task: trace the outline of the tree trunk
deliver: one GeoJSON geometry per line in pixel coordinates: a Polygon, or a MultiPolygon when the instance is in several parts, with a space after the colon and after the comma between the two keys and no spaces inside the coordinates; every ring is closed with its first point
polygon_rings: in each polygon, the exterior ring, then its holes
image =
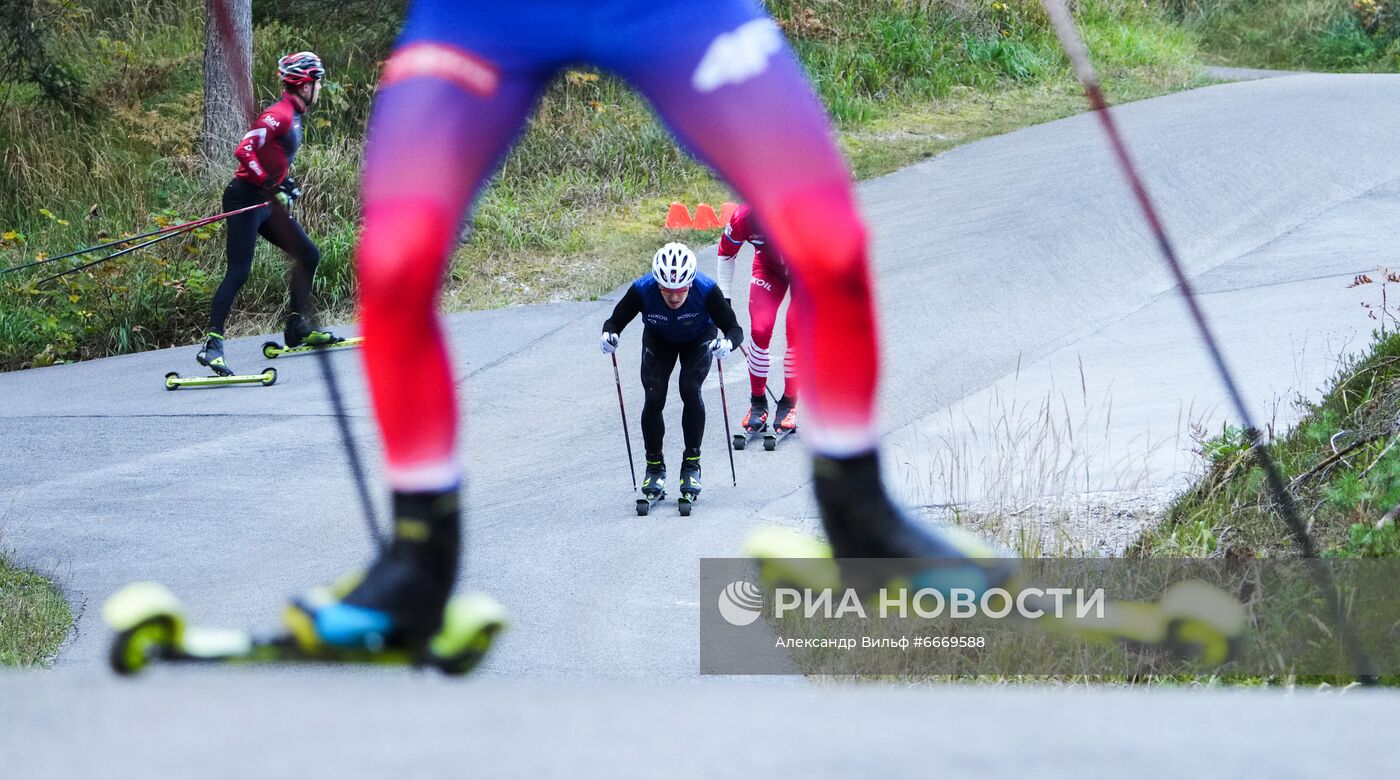
{"type": "Polygon", "coordinates": [[[201,136],[201,149],[205,164],[215,169],[230,166],[233,150],[239,139],[249,128],[254,113],[251,71],[252,51],[252,0],[205,0],[204,103],[201,136]]]}

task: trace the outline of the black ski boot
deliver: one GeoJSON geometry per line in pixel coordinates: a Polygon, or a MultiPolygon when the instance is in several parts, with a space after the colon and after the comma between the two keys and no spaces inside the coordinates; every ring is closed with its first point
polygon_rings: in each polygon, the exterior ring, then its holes
{"type": "Polygon", "coordinates": [[[231,376],[235,373],[227,364],[224,356],[223,339],[222,334],[210,332],[203,346],[196,357],[198,363],[211,369],[218,376],[231,376]]]}
{"type": "Polygon", "coordinates": [[[385,647],[421,648],[442,626],[444,610],[456,579],[460,543],[458,490],[442,492],[393,494],[394,536],[389,546],[353,587],[319,590],[296,600],[287,608],[286,623],[300,645],[309,651],[324,645],[342,648],[381,649],[385,647]]]}
{"type": "Polygon", "coordinates": [[[741,424],[744,429],[751,433],[761,433],[766,429],[768,418],[767,398],[763,395],[751,396],[751,407],[743,419],[741,424]]]}
{"type": "Polygon", "coordinates": [[[646,468],[641,487],[642,493],[650,499],[659,499],[665,496],[665,485],[667,473],[662,453],[646,453],[646,468]]]}
{"type": "Polygon", "coordinates": [[[284,340],[288,348],[304,345],[311,346],[323,346],[344,340],[327,331],[314,329],[306,317],[299,313],[293,312],[288,316],[284,332],[284,340]]]}
{"type": "Polygon", "coordinates": [[[797,426],[796,398],[790,396],[785,393],[777,403],[774,416],[774,430],[795,430],[797,426]]]}
{"type": "Polygon", "coordinates": [[[687,517],[691,514],[692,507],[701,491],[701,482],[700,451],[696,449],[686,449],[684,453],[679,485],[681,495],[678,501],[678,508],[680,515],[687,517]]]}
{"type": "Polygon", "coordinates": [[[683,456],[683,461],[680,475],[679,488],[682,496],[694,500],[701,491],[701,476],[700,453],[699,449],[685,449],[683,456]]]}
{"type": "Polygon", "coordinates": [[[915,589],[928,587],[947,593],[952,588],[968,588],[978,592],[1008,584],[1018,571],[1014,562],[999,558],[995,550],[958,528],[926,528],[909,516],[889,498],[881,477],[878,455],[874,453],[847,458],[814,457],[815,495],[834,557],[841,559],[920,559],[902,567],[883,562],[841,561],[842,576],[850,586],[871,592],[887,585],[893,573],[907,578],[915,589]]]}

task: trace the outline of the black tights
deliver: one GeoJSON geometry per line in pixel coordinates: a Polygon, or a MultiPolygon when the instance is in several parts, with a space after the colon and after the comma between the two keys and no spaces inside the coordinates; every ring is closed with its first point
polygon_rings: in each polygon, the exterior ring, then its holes
{"type": "MultiPolygon", "coordinates": [[[[290,287],[290,303],[293,311],[309,315],[312,283],[320,257],[319,250],[291,214],[274,204],[227,218],[227,268],[225,276],[213,298],[209,331],[222,334],[235,297],[249,278],[257,236],[262,236],[294,259],[290,287]]],[[[225,212],[267,201],[266,196],[257,188],[235,178],[225,189],[222,204],[225,212]]]]}
{"type": "Polygon", "coordinates": [[[700,389],[710,370],[711,360],[708,346],[711,336],[688,342],[675,343],[644,333],[641,367],[641,380],[646,395],[641,417],[644,445],[647,453],[661,453],[663,445],[665,426],[662,412],[666,402],[670,377],[676,362],[680,363],[679,390],[683,404],[682,425],[685,448],[689,450],[699,450],[702,443],[705,421],[705,408],[700,389]]]}

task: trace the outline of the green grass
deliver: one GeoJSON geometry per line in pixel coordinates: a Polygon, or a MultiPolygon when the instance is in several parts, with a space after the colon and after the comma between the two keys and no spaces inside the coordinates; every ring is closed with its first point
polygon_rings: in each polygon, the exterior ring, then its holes
{"type": "MultiPolygon", "coordinates": [[[[0,259],[7,266],[173,221],[213,213],[231,167],[225,159],[207,165],[196,156],[203,20],[175,0],[147,0],[119,15],[96,0],[67,5],[50,30],[54,49],[78,67],[98,118],[84,119],[47,105],[33,85],[0,83],[0,192],[0,259]]],[[[714,237],[690,232],[671,237],[659,225],[671,200],[718,203],[735,196],[679,150],[634,91],[606,75],[569,71],[548,90],[523,140],[476,206],[474,229],[455,254],[444,300],[449,311],[596,296],[639,272],[655,245],[672,237],[697,243],[714,237]]],[[[888,172],[971,140],[1079,112],[1081,99],[1035,0],[825,2],[809,5],[773,0],[769,8],[788,34],[836,123],[853,169],[862,178],[888,172]]],[[[38,274],[7,275],[0,283],[0,370],[195,342],[223,268],[222,227],[179,239],[41,287],[38,274]]],[[[298,213],[324,253],[316,291],[329,318],[349,318],[361,138],[379,63],[392,41],[398,15],[394,5],[352,1],[337,9],[337,25],[317,25],[309,38],[303,3],[256,4],[255,63],[261,102],[274,97],[267,77],[279,51],[313,47],[331,68],[324,100],[308,121],[308,141],[296,165],[306,192],[298,213]]],[[[1135,0],[1088,0],[1080,4],[1080,20],[1114,98],[1127,101],[1200,84],[1194,39],[1160,11],[1135,0]]],[[[285,263],[273,248],[261,246],[250,282],[238,298],[231,336],[275,329],[286,298],[285,263]]]]}
{"type": "Polygon", "coordinates": [[[69,631],[73,618],[70,608],[57,588],[47,579],[14,566],[0,556],[0,666],[23,667],[42,666],[51,660],[69,631]]]}
{"type": "Polygon", "coordinates": [[[1390,0],[1361,0],[1355,3],[1337,0],[1163,0],[1175,19],[1199,39],[1202,48],[1223,64],[1252,67],[1328,71],[1395,71],[1400,65],[1400,7],[1390,0]]]}

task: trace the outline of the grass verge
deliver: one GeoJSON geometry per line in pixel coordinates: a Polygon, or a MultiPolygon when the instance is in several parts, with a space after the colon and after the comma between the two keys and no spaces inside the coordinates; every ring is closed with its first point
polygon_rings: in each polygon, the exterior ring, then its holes
{"type": "Polygon", "coordinates": [[[1392,0],[1284,0],[1166,0],[1165,4],[1175,19],[1198,39],[1203,50],[1221,63],[1249,67],[1328,71],[1393,71],[1400,67],[1400,6],[1392,0]]]}
{"type": "Polygon", "coordinates": [[[16,567],[0,556],[0,666],[23,667],[43,666],[52,660],[72,625],[73,617],[69,606],[57,588],[48,579],[16,567]]]}

